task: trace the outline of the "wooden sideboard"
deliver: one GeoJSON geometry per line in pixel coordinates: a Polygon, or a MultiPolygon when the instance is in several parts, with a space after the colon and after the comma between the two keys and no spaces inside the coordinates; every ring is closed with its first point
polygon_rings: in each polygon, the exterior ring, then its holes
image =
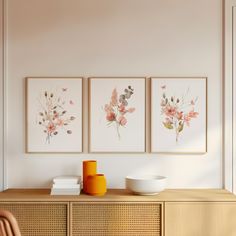
{"type": "Polygon", "coordinates": [[[225,190],[167,190],[156,196],[141,196],[133,195],[125,190],[109,190],[105,196],[101,197],[95,197],[83,194],[79,196],[50,196],[50,190],[46,189],[10,189],[0,193],[0,208],[10,210],[16,216],[23,236],[93,236],[134,236],[198,236],[236,236],[236,196],[225,190]]]}

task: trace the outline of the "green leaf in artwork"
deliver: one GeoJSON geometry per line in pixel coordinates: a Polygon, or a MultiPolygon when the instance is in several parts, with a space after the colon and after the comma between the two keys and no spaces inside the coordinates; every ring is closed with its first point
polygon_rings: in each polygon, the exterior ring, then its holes
{"type": "Polygon", "coordinates": [[[163,125],[168,129],[173,129],[173,125],[171,123],[167,123],[163,122],[163,125]]]}
{"type": "Polygon", "coordinates": [[[178,132],[181,133],[179,132],[183,131],[184,125],[183,123],[180,123],[178,127],[178,132]]]}

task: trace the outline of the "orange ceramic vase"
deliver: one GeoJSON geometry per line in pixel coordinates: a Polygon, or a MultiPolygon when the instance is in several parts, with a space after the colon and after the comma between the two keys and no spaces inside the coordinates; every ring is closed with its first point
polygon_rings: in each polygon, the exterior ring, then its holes
{"type": "Polygon", "coordinates": [[[87,193],[94,196],[101,196],[105,194],[107,190],[106,187],[106,180],[104,175],[102,174],[97,174],[95,175],[91,175],[87,177],[87,193]]]}
{"type": "Polygon", "coordinates": [[[86,161],[83,161],[83,190],[86,194],[87,192],[87,187],[88,185],[87,180],[88,176],[91,176],[96,175],[97,167],[97,162],[94,160],[90,160],[86,161]]]}

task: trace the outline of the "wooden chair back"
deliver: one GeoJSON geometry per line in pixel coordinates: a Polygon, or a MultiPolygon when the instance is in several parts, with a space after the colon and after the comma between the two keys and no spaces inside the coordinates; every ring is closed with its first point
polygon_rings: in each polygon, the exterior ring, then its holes
{"type": "Polygon", "coordinates": [[[20,230],[16,219],[11,212],[4,210],[0,210],[0,236],[21,236],[20,230]]]}

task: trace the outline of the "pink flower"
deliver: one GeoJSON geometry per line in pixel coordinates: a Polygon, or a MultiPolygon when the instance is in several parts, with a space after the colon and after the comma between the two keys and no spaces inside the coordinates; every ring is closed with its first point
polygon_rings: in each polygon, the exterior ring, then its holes
{"type": "Polygon", "coordinates": [[[184,118],[185,123],[186,121],[187,126],[191,126],[190,125],[191,116],[190,118],[189,115],[185,115],[184,118]]]}
{"type": "Polygon", "coordinates": [[[129,113],[133,113],[135,110],[135,108],[129,108],[128,111],[129,113]]]}
{"type": "Polygon", "coordinates": [[[109,103],[113,106],[116,106],[118,103],[118,99],[117,98],[118,96],[116,88],[115,90],[114,88],[112,94],[111,98],[111,102],[109,103]]]}
{"type": "Polygon", "coordinates": [[[183,112],[181,111],[182,112],[178,112],[176,113],[176,117],[178,120],[182,120],[183,118],[183,112]]]}
{"type": "Polygon", "coordinates": [[[135,110],[135,108],[130,108],[127,110],[126,110],[124,105],[122,104],[120,105],[119,106],[119,112],[123,114],[128,113],[126,112],[133,113],[135,110]]]}
{"type": "Polygon", "coordinates": [[[120,116],[118,119],[118,121],[121,126],[125,126],[127,124],[127,120],[124,116],[120,116]]]}
{"type": "Polygon", "coordinates": [[[47,132],[51,134],[52,133],[56,130],[56,126],[52,123],[49,123],[47,127],[45,128],[47,128],[47,132]]]}
{"type": "Polygon", "coordinates": [[[171,117],[175,116],[175,115],[177,111],[176,107],[173,107],[169,105],[167,106],[166,107],[164,110],[165,115],[171,117]]]}
{"type": "Polygon", "coordinates": [[[109,121],[113,121],[117,118],[116,117],[114,112],[108,112],[106,116],[106,119],[109,121]]]}
{"type": "Polygon", "coordinates": [[[61,127],[64,125],[64,120],[60,119],[57,119],[57,125],[61,127]]]}
{"type": "Polygon", "coordinates": [[[122,104],[120,105],[119,106],[119,112],[124,113],[126,113],[126,110],[124,105],[122,104]]]}
{"type": "Polygon", "coordinates": [[[134,89],[131,88],[131,86],[128,86],[127,88],[123,90],[124,92],[125,93],[118,94],[117,90],[115,87],[112,91],[111,99],[110,100],[109,104],[105,104],[104,109],[104,110],[106,113],[106,120],[110,123],[108,124],[113,124],[113,122],[115,122],[117,134],[119,139],[120,139],[120,131],[119,133],[120,126],[124,126],[127,124],[127,120],[125,116],[125,114],[130,113],[132,113],[136,110],[133,107],[127,108],[128,104],[128,101],[133,93],[134,89]]]}
{"type": "Polygon", "coordinates": [[[196,118],[199,113],[198,112],[194,112],[194,110],[193,110],[189,112],[188,116],[192,118],[196,118]]]}

